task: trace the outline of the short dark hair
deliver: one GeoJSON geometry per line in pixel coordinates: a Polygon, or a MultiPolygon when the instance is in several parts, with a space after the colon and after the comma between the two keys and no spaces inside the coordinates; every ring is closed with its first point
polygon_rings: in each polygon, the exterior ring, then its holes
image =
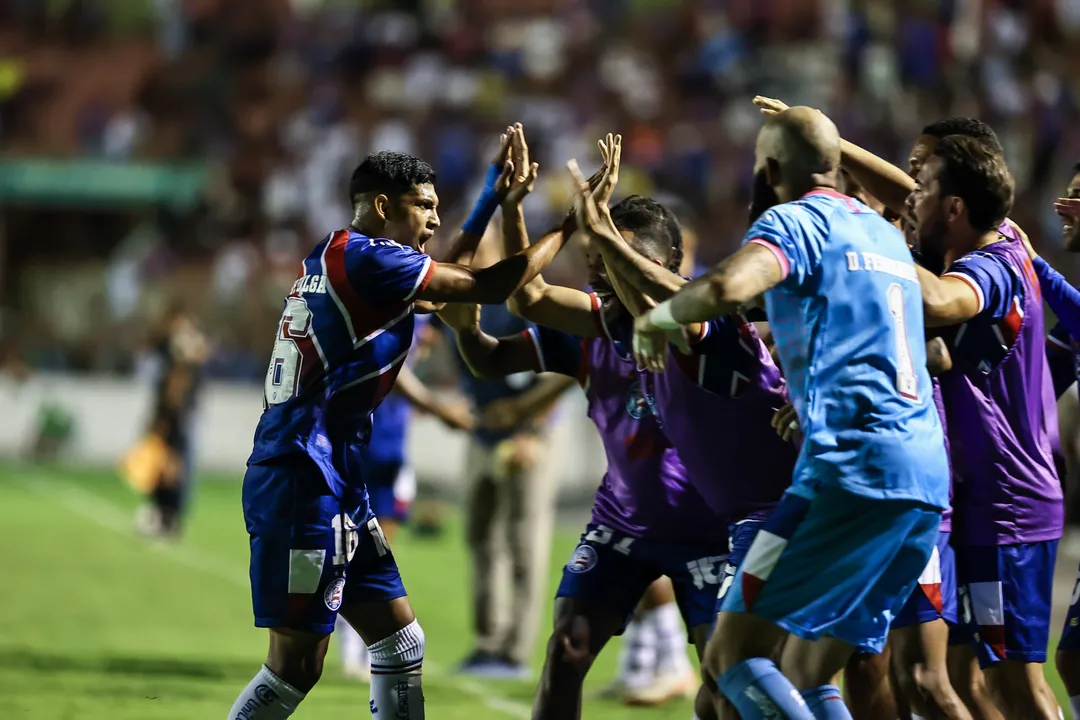
{"type": "Polygon", "coordinates": [[[1006,217],[1011,209],[1014,196],[1014,181],[1001,155],[976,138],[964,135],[951,135],[940,139],[935,144],[933,155],[940,158],[943,162],[939,175],[940,194],[960,197],[964,201],[972,227],[983,232],[997,228],[1006,217]]]}
{"type": "Polygon", "coordinates": [[[963,136],[973,138],[985,144],[994,152],[1000,155],[1004,155],[1004,150],[996,133],[990,125],[975,118],[959,117],[950,117],[932,123],[924,127],[921,134],[939,139],[952,135],[963,136]]]}
{"type": "Polygon", "coordinates": [[[1078,174],[1080,174],[1080,162],[1077,162],[1072,168],[1072,176],[1074,176],[1078,174]]]}
{"type": "Polygon", "coordinates": [[[436,173],[428,163],[409,154],[390,151],[380,151],[367,156],[354,171],[350,179],[349,192],[350,202],[355,202],[358,195],[373,192],[390,195],[403,195],[419,185],[435,183],[436,173]]]}
{"type": "Polygon", "coordinates": [[[682,262],[683,252],[682,230],[675,216],[667,207],[652,199],[637,195],[632,195],[625,198],[610,209],[613,222],[618,229],[633,232],[638,243],[658,257],[671,257],[667,266],[672,272],[678,272],[682,262]]]}

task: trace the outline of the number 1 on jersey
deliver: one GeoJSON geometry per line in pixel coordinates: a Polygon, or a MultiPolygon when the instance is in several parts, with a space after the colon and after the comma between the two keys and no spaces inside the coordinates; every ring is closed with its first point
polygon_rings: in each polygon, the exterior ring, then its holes
{"type": "Polygon", "coordinates": [[[907,335],[908,330],[906,319],[905,300],[903,288],[897,283],[892,283],[887,290],[887,298],[890,312],[894,321],[894,326],[897,360],[897,389],[900,395],[911,400],[918,400],[918,377],[915,371],[912,355],[907,335]]]}

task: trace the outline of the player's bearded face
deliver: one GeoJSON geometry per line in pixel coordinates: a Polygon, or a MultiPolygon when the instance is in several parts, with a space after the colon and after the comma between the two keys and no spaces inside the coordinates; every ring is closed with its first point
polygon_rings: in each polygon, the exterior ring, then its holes
{"type": "Polygon", "coordinates": [[[755,172],[749,214],[749,221],[751,225],[767,210],[781,202],[775,190],[768,182],[765,167],[763,166],[755,172]]]}
{"type": "Polygon", "coordinates": [[[924,166],[918,174],[916,187],[907,200],[909,215],[908,222],[914,222],[915,246],[933,266],[944,260],[947,251],[946,238],[948,231],[948,199],[941,196],[936,172],[931,168],[924,166]]]}
{"type": "MultiPolygon", "coordinates": [[[[1063,246],[1068,252],[1080,252],[1080,222],[1075,218],[1063,216],[1061,219],[1063,232],[1062,240],[1063,246]]],[[[1076,174],[1072,179],[1067,189],[1065,196],[1071,198],[1080,198],[1080,174],[1076,174]]]]}

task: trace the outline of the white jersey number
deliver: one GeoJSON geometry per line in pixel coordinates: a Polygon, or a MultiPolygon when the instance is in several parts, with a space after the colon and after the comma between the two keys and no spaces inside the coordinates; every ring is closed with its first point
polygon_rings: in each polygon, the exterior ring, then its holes
{"type": "Polygon", "coordinates": [[[312,315],[305,300],[301,297],[289,297],[279,327],[264,385],[264,406],[268,408],[291,399],[296,393],[305,358],[296,340],[308,338],[311,332],[312,315]]]}
{"type": "Polygon", "coordinates": [[[918,400],[918,381],[907,336],[908,332],[905,307],[905,300],[903,288],[897,283],[892,283],[887,290],[887,298],[890,311],[894,321],[894,330],[896,334],[897,374],[896,382],[898,391],[901,396],[913,400],[918,400]]]}

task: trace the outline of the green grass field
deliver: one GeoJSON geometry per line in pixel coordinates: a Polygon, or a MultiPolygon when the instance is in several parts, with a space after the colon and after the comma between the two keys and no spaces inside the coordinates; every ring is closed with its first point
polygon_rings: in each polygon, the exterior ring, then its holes
{"type": "MultiPolygon", "coordinates": [[[[132,515],[138,499],[109,472],[27,469],[0,465],[0,546],[3,550],[4,591],[0,595],[0,686],[4,701],[0,716],[41,720],[124,720],[223,718],[236,695],[256,671],[265,652],[265,632],[253,627],[247,577],[247,540],[241,513],[239,482],[204,482],[200,487],[188,536],[178,545],[150,544],[132,535],[132,515]]],[[[476,681],[455,676],[450,669],[468,649],[467,564],[459,526],[452,517],[445,536],[436,541],[416,539],[405,532],[395,543],[395,552],[428,640],[424,677],[428,716],[440,720],[484,718],[527,718],[534,683],[476,681]]],[[[328,671],[295,718],[367,717],[367,689],[341,677],[333,647],[328,671]]],[[[602,701],[588,701],[584,715],[590,720],[633,717],[688,720],[691,714],[689,702],[672,703],[657,710],[635,710],[602,701]]],[[[576,532],[568,527],[557,534],[551,569],[553,583],[576,540],[576,532]]],[[[607,649],[591,676],[586,692],[595,691],[612,676],[616,648],[607,649]]],[[[1055,674],[1052,680],[1060,697],[1064,694],[1055,674]]],[[[541,658],[539,648],[533,664],[538,670],[541,658]]]]}

